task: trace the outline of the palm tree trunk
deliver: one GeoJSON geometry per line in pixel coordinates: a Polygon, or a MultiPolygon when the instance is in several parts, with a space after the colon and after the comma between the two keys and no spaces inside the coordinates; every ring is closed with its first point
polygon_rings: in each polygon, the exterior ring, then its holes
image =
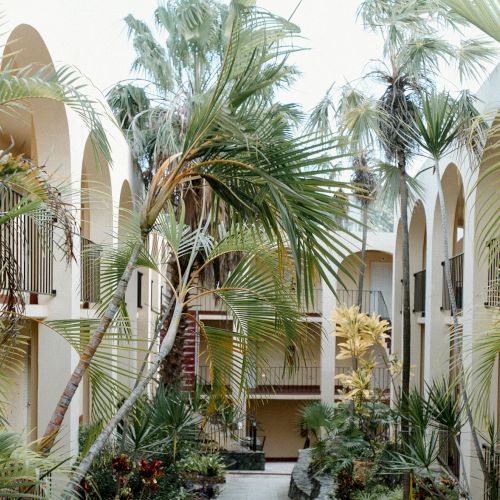
{"type": "Polygon", "coordinates": [[[160,351],[147,374],[130,394],[117,412],[110,420],[97,438],[87,454],[74,472],[72,477],[66,488],[62,498],[66,500],[74,499],[81,483],[88,471],[94,459],[103,448],[107,440],[118,424],[132,408],[153,378],[157,373],[162,361],[170,351],[175,340],[180,320],[182,316],[184,298],[182,295],[176,303],[170,324],[166,335],[161,345],[160,351]]]}
{"type": "Polygon", "coordinates": [[[486,482],[489,480],[489,471],[484,458],[475,427],[471,408],[465,384],[465,377],[462,359],[462,337],[458,320],[458,310],[456,300],[455,292],[453,288],[449,251],[448,224],[440,173],[439,163],[439,159],[435,159],[435,175],[439,198],[443,243],[445,279],[450,301],[451,314],[453,319],[453,356],[452,363],[456,363],[458,370],[458,380],[460,395],[462,399],[471,431],[471,435],[478,460],[486,482]]]}
{"type": "Polygon", "coordinates": [[[119,282],[108,307],[101,319],[97,328],[81,356],[79,361],[70,378],[56,406],[56,408],[46,429],[41,444],[41,452],[46,453],[50,452],[71,402],[95,353],[125,297],[126,290],[139,256],[145,244],[147,235],[143,234],[140,240],[135,244],[126,267],[119,282]]]}
{"type": "Polygon", "coordinates": [[[363,217],[362,222],[363,226],[362,233],[362,239],[361,254],[359,270],[358,287],[357,300],[357,304],[360,308],[361,313],[363,295],[364,279],[366,267],[366,252],[367,246],[368,224],[368,208],[367,204],[363,203],[363,217]]]}
{"type": "MultiPolygon", "coordinates": [[[[409,241],[408,218],[408,189],[406,175],[406,159],[404,153],[398,153],[398,164],[400,176],[400,206],[402,229],[402,264],[403,298],[403,327],[402,331],[403,347],[402,387],[401,396],[401,433],[403,443],[407,443],[409,437],[408,414],[408,401],[410,381],[411,347],[411,328],[410,305],[410,281],[409,258],[409,241]]],[[[406,500],[410,498],[410,474],[405,472],[403,480],[403,498],[406,500]]]]}

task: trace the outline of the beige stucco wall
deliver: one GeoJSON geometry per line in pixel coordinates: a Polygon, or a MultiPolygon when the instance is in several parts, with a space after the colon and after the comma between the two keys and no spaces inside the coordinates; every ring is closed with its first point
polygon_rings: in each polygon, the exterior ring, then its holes
{"type": "Polygon", "coordinates": [[[304,438],[300,436],[297,430],[297,424],[300,409],[311,401],[299,400],[268,400],[266,401],[254,401],[250,403],[250,410],[255,416],[257,420],[258,431],[257,434],[266,438],[264,448],[266,458],[297,458],[298,450],[302,448],[304,443],[304,438]]]}

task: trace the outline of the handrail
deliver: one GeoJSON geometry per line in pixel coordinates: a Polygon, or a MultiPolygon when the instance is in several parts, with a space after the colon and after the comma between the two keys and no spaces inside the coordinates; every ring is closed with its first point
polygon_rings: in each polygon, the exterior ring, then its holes
{"type": "Polygon", "coordinates": [[[487,288],[487,298],[484,306],[491,307],[500,308],[500,238],[495,238],[490,240],[487,246],[488,248],[488,265],[487,288]]]}

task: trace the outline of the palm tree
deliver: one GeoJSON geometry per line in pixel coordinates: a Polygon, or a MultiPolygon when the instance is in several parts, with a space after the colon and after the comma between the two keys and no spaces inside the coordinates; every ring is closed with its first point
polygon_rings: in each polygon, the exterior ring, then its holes
{"type": "Polygon", "coordinates": [[[458,99],[453,99],[448,92],[429,91],[422,94],[420,100],[419,110],[415,115],[414,139],[420,148],[432,158],[439,202],[443,241],[444,269],[446,284],[451,307],[451,313],[453,320],[453,362],[458,371],[458,386],[470,426],[477,457],[480,463],[483,474],[488,478],[488,470],[481,449],[480,443],[474,426],[474,422],[465,381],[465,377],[462,358],[462,339],[458,317],[458,311],[454,285],[452,279],[448,232],[448,221],[441,179],[440,164],[441,159],[448,153],[461,148],[466,148],[472,161],[480,159],[482,153],[486,135],[484,122],[479,119],[479,114],[476,110],[474,100],[468,92],[462,92],[458,99]]]}
{"type": "MultiPolygon", "coordinates": [[[[267,12],[233,3],[228,17],[231,21],[228,41],[222,64],[211,88],[189,101],[189,117],[179,150],[168,157],[158,168],[152,177],[147,194],[140,211],[139,236],[129,249],[123,272],[99,322],[59,401],[45,432],[44,451],[51,449],[68,407],[85,372],[124,299],[126,288],[149,234],[172,197],[201,179],[209,185],[215,202],[211,217],[216,221],[223,202],[234,229],[238,221],[261,224],[267,238],[277,243],[279,252],[283,255],[290,252],[298,281],[297,294],[312,297],[314,275],[318,273],[330,285],[329,273],[335,275],[334,260],[343,247],[339,234],[325,232],[324,227],[337,228],[335,217],[342,212],[330,195],[330,190],[343,184],[325,178],[325,170],[321,166],[333,158],[327,152],[335,145],[335,141],[320,141],[309,135],[293,137],[289,122],[274,108],[264,105],[259,97],[262,92],[273,87],[281,78],[284,59],[290,51],[288,37],[296,28],[286,21],[267,12]]],[[[178,324],[172,320],[168,328],[174,341],[178,324]]],[[[184,297],[175,305],[173,317],[178,317],[178,308],[185,305],[184,297]]],[[[164,339],[166,353],[170,350],[164,339]]]]}
{"type": "Polygon", "coordinates": [[[256,243],[251,233],[258,228],[239,231],[235,234],[229,234],[219,241],[211,239],[203,228],[191,232],[186,228],[183,217],[177,222],[173,210],[168,218],[160,216],[153,230],[161,234],[177,260],[183,255],[188,256],[188,264],[180,276],[173,316],[159,353],[146,374],[112,418],[107,423],[76,470],[68,487],[67,498],[71,498],[87,472],[95,456],[101,451],[107,440],[118,424],[133,407],[156,373],[161,362],[172,348],[185,305],[203,296],[215,294],[233,315],[237,324],[235,331],[213,328],[200,322],[200,329],[205,332],[209,341],[209,352],[212,358],[212,370],[217,374],[220,370],[224,376],[226,359],[233,360],[231,354],[217,349],[216,341],[222,337],[237,339],[236,348],[243,356],[239,369],[240,387],[244,382],[247,372],[253,369],[268,356],[266,342],[276,346],[276,342],[285,347],[291,347],[300,352],[307,327],[300,321],[301,311],[291,292],[292,279],[282,272],[281,254],[277,245],[264,239],[256,243]],[[193,297],[188,292],[201,271],[200,267],[192,275],[191,268],[201,252],[206,256],[203,266],[207,266],[221,255],[236,249],[244,256],[225,282],[217,288],[202,291],[193,297]]]}
{"type": "Polygon", "coordinates": [[[358,285],[357,303],[362,309],[364,278],[366,265],[366,253],[368,232],[369,216],[369,208],[371,203],[376,195],[376,182],[375,177],[369,166],[366,156],[362,155],[354,159],[353,166],[354,170],[351,177],[351,180],[356,190],[355,194],[360,200],[362,219],[362,234],[361,253],[359,270],[358,285]]]}
{"type": "MultiPolygon", "coordinates": [[[[157,40],[148,25],[130,15],[125,18],[137,54],[132,69],[141,73],[146,79],[133,83],[117,84],[108,95],[108,100],[127,138],[137,163],[142,168],[145,187],[149,188],[152,176],[164,160],[179,149],[185,136],[190,115],[190,103],[213,85],[213,76],[222,62],[229,39],[226,32],[234,10],[229,11],[228,6],[213,0],[207,1],[175,0],[159,6],[155,11],[156,28],[167,39],[166,46],[157,40]]],[[[204,190],[210,189],[205,180],[200,179],[192,181],[188,189],[176,188],[171,201],[176,206],[180,197],[186,200],[188,224],[193,228],[197,227],[204,190]]],[[[162,379],[165,384],[178,383],[181,377],[186,325],[183,318],[172,350],[160,369],[162,379]]],[[[266,85],[259,90],[260,83],[255,80],[254,98],[285,119],[290,110],[273,102],[273,86],[285,83],[294,71],[283,63],[278,66],[275,85],[266,85]]],[[[202,281],[224,280],[224,276],[237,261],[237,256],[227,256],[220,262],[214,262],[213,269],[207,270],[202,281]]],[[[220,210],[217,219],[211,218],[212,231],[216,231],[216,225],[229,224],[228,213],[220,210]]],[[[293,25],[282,25],[285,30],[294,31],[293,25]]],[[[167,315],[164,332],[168,327],[171,315],[167,315]]],[[[169,303],[172,297],[167,293],[166,299],[169,303]]],[[[210,209],[205,211],[210,220],[210,209]]],[[[176,277],[174,272],[169,279],[176,277]]],[[[208,195],[206,202],[211,203],[208,195]]]]}

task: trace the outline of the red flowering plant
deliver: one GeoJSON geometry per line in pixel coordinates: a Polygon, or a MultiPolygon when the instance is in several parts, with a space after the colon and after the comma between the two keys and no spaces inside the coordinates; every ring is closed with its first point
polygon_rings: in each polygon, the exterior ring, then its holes
{"type": "Polygon", "coordinates": [[[158,459],[153,460],[149,462],[145,459],[140,459],[138,464],[139,468],[139,473],[141,477],[143,484],[152,491],[156,491],[158,488],[158,478],[162,477],[164,473],[163,461],[158,459]]]}

